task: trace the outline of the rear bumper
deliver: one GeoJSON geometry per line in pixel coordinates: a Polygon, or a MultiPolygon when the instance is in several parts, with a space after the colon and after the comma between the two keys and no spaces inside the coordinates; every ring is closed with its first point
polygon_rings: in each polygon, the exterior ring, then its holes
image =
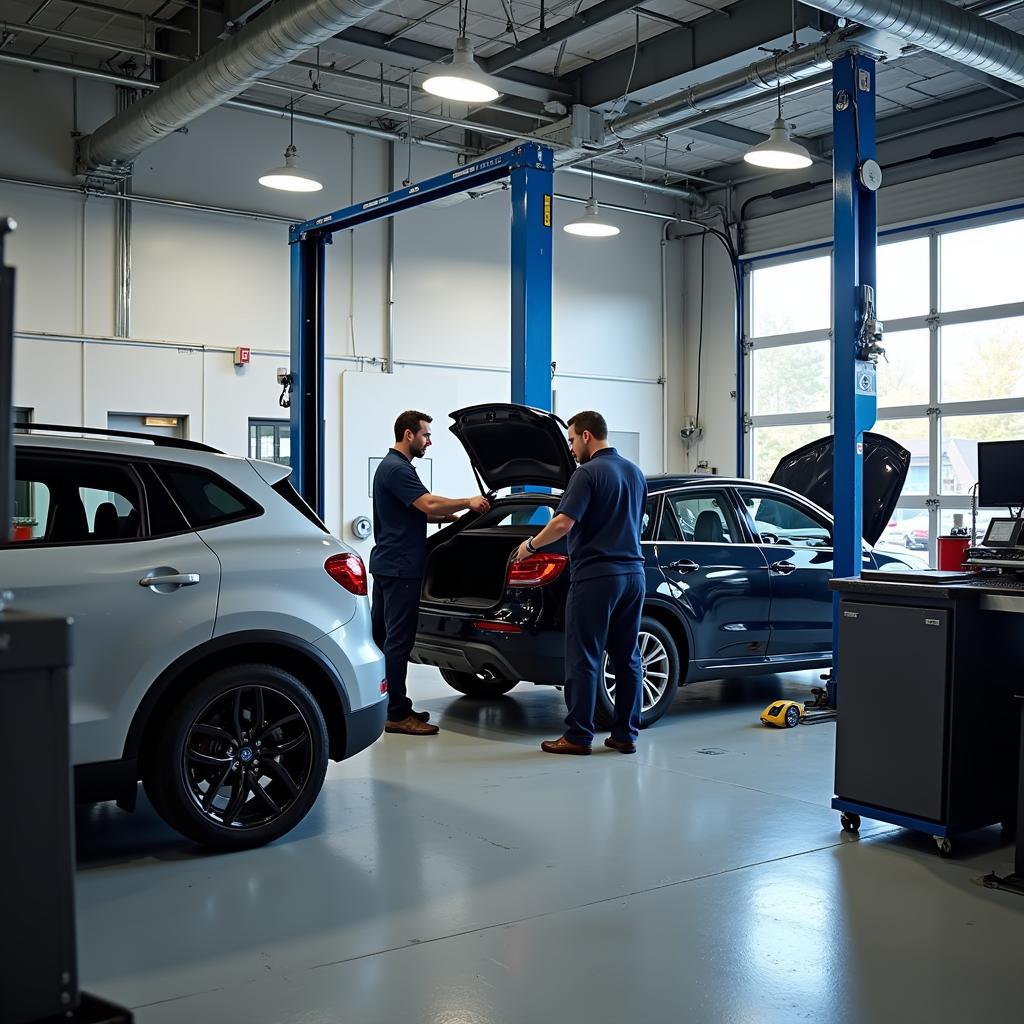
{"type": "Polygon", "coordinates": [[[493,642],[461,640],[418,634],[411,658],[414,663],[470,674],[490,674],[503,679],[534,682],[539,684],[560,685],[564,680],[564,639],[560,633],[540,637],[527,634],[504,637],[493,642]]]}
{"type": "Polygon", "coordinates": [[[383,732],[387,716],[388,700],[385,698],[369,706],[349,713],[346,718],[345,748],[343,759],[349,758],[373,744],[383,732]]]}

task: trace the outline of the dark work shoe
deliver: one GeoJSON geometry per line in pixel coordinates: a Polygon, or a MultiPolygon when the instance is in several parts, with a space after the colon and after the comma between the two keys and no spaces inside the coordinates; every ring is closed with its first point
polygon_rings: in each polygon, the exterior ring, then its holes
{"type": "Polygon", "coordinates": [[[636,752],[636,744],[632,741],[621,741],[610,736],[603,741],[605,746],[618,752],[624,754],[631,754],[636,752]]]}
{"type": "Polygon", "coordinates": [[[589,745],[578,744],[573,742],[563,736],[555,740],[541,742],[541,749],[546,752],[555,754],[578,755],[590,755],[592,751],[589,745]]]}

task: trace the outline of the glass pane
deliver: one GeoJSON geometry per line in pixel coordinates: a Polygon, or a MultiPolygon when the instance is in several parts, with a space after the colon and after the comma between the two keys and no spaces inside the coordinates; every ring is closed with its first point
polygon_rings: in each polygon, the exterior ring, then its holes
{"type": "Polygon", "coordinates": [[[751,275],[751,336],[756,337],[815,330],[828,330],[831,320],[831,297],[830,286],[831,260],[828,255],[816,258],[755,269],[751,275]]]}
{"type": "Polygon", "coordinates": [[[730,517],[715,494],[696,494],[689,492],[669,496],[666,515],[673,514],[680,529],[683,540],[704,543],[732,543],[734,538],[730,525],[730,517]]]}
{"type": "Polygon", "coordinates": [[[259,452],[258,458],[262,460],[273,460],[274,456],[274,425],[259,425],[258,430],[259,452]]]}
{"type": "Polygon", "coordinates": [[[740,491],[741,496],[750,511],[756,530],[765,544],[776,544],[781,543],[798,547],[830,547],[832,542],[831,532],[826,523],[813,518],[803,510],[783,499],[750,491],[740,491]]]}
{"type": "Polygon", "coordinates": [[[930,464],[929,445],[929,422],[927,418],[901,420],[881,420],[871,428],[873,432],[893,439],[911,452],[911,465],[902,494],[929,494],[929,468],[930,464]]]}
{"type": "Polygon", "coordinates": [[[824,341],[755,350],[752,355],[752,382],[754,415],[800,412],[828,412],[830,400],[830,356],[829,341],[824,341]]]}
{"type": "Polygon", "coordinates": [[[967,494],[977,481],[977,441],[1014,440],[1024,437],[1024,413],[977,416],[942,417],[943,469],[942,473],[941,492],[947,494],[967,494]]]}
{"type": "Polygon", "coordinates": [[[1018,317],[942,328],[940,335],[942,366],[941,396],[943,401],[968,401],[1019,397],[1024,395],[1024,318],[1018,317]]]}
{"type": "Polygon", "coordinates": [[[886,551],[902,557],[903,551],[927,552],[929,543],[929,516],[927,511],[920,509],[897,508],[876,546],[876,550],[886,551]]]}
{"type": "Polygon", "coordinates": [[[877,293],[878,315],[882,321],[918,316],[927,316],[930,310],[929,239],[925,237],[880,245],[877,256],[877,293]]]}
{"type": "Polygon", "coordinates": [[[290,464],[290,425],[283,425],[279,427],[278,436],[279,443],[278,452],[278,462],[286,465],[290,464]]]}
{"type": "Polygon", "coordinates": [[[249,431],[249,458],[254,459],[258,458],[257,435],[257,429],[255,425],[250,424],[249,431]]]}
{"type": "Polygon", "coordinates": [[[960,231],[944,233],[940,238],[940,310],[947,311],[1024,301],[1024,277],[1021,273],[1019,257],[1024,245],[1024,220],[1013,221],[960,231]]]}
{"type": "MultiPolygon", "coordinates": [[[[971,527],[971,513],[969,509],[943,509],[940,514],[940,535],[951,536],[951,530],[960,529],[970,531],[971,527]]],[[[989,521],[994,515],[999,515],[998,511],[990,510],[979,510],[977,521],[978,536],[979,540],[983,537],[989,521]]]]}
{"type": "Polygon", "coordinates": [[[878,406],[884,407],[925,404],[929,396],[929,333],[926,329],[885,334],[884,342],[886,361],[881,359],[878,365],[878,406]]]}
{"type": "Polygon", "coordinates": [[[830,432],[828,424],[803,424],[799,425],[772,427],[760,427],[752,430],[753,460],[753,475],[755,479],[767,481],[783,456],[812,441],[828,435],[830,432]]]}

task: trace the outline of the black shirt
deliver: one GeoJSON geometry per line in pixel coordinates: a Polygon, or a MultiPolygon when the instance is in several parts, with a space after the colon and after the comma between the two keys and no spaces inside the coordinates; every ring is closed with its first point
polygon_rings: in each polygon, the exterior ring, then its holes
{"type": "Polygon", "coordinates": [[[401,452],[391,448],[376,470],[373,480],[373,521],[376,544],[371,553],[369,566],[370,572],[376,575],[410,578],[422,577],[425,559],[427,515],[412,505],[418,498],[429,493],[411,463],[401,452]]]}
{"type": "Polygon", "coordinates": [[[568,537],[571,579],[575,581],[642,571],[644,560],[640,543],[643,513],[647,497],[646,479],[640,469],[612,448],[599,450],[572,474],[556,514],[564,514],[576,521],[568,537]]]}

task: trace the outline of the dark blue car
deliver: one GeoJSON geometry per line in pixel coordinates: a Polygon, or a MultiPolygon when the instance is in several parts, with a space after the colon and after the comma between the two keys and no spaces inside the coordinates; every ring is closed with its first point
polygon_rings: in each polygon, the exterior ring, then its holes
{"type": "MultiPolygon", "coordinates": [[[[832,572],[831,499],[832,438],[828,437],[799,449],[781,462],[771,483],[704,475],[650,476],[643,536],[647,593],[639,639],[644,669],[643,725],[651,725],[669,708],[681,683],[704,679],[830,666],[832,642],[832,600],[827,584],[832,572]]],[[[524,538],[535,535],[554,513],[559,496],[517,489],[495,499],[489,514],[467,515],[430,538],[414,661],[438,667],[446,681],[459,692],[477,697],[505,694],[522,680],[551,685],[563,683],[564,613],[569,577],[564,542],[514,565],[509,559],[524,538]]],[[[575,467],[560,420],[551,414],[515,405],[474,406],[452,413],[452,431],[465,446],[483,492],[532,487],[563,489],[575,467]]],[[[897,559],[871,550],[891,516],[909,467],[910,453],[886,437],[865,435],[865,568],[906,567],[897,559]]],[[[613,708],[615,678],[608,664],[598,696],[598,720],[607,724],[613,708]]]]}

